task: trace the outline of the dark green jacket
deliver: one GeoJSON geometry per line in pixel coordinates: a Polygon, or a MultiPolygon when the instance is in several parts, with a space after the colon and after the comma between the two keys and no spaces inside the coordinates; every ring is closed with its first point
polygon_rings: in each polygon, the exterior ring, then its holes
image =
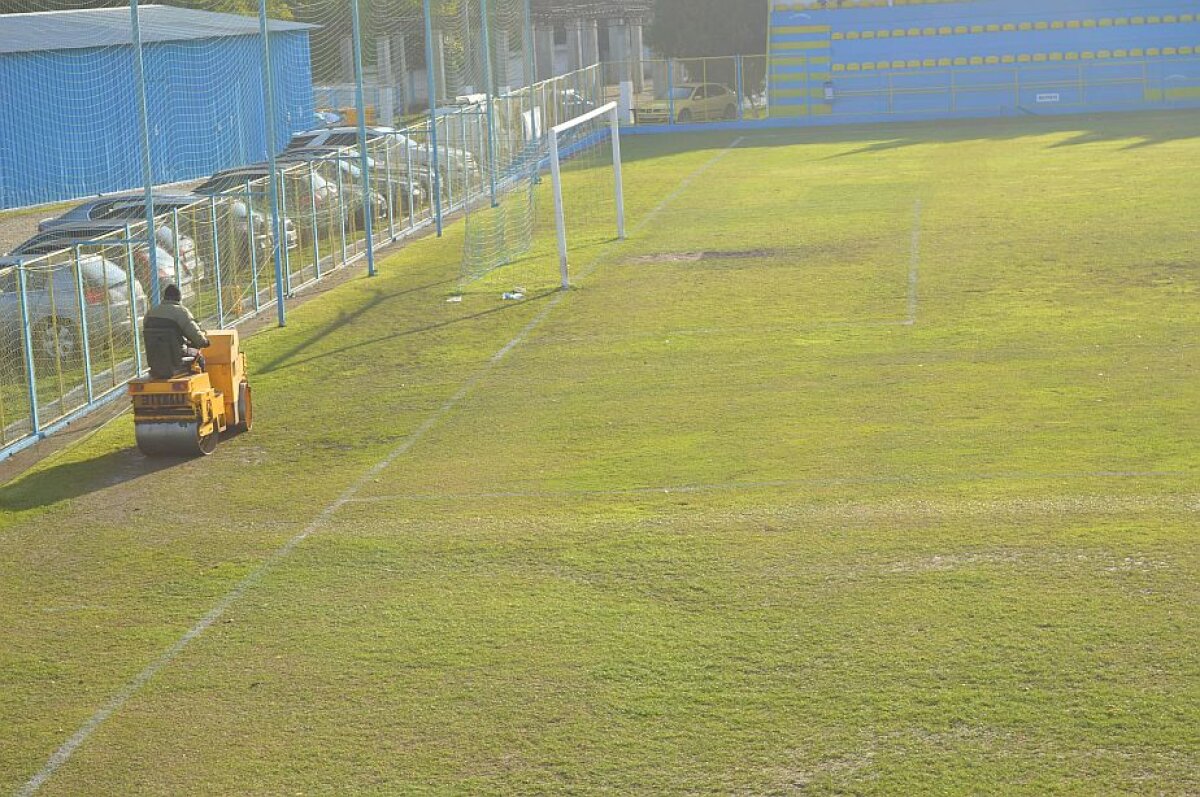
{"type": "Polygon", "coordinates": [[[192,346],[196,348],[206,348],[210,343],[196,322],[190,311],[178,301],[165,300],[147,311],[144,321],[153,318],[169,320],[175,323],[185,340],[192,346]]]}

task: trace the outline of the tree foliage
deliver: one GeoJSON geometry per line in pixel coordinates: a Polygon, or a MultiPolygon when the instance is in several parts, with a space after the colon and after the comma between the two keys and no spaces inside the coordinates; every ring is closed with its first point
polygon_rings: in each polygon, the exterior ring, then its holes
{"type": "MultiPolygon", "coordinates": [[[[766,48],[768,16],[768,0],[655,0],[654,17],[647,33],[647,43],[659,54],[670,59],[713,58],[732,55],[761,56],[766,48]]],[[[735,78],[735,67],[732,59],[727,58],[704,62],[704,79],[733,86],[735,78]]],[[[765,76],[765,59],[761,57],[745,59],[743,81],[748,92],[756,93],[765,76]]],[[[688,74],[689,79],[698,80],[701,76],[688,74]]],[[[693,71],[685,61],[684,68],[693,71]]]]}

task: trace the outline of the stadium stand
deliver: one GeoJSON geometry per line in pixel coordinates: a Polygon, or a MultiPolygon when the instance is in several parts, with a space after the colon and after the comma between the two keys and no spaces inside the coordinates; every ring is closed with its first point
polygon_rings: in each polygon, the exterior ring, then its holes
{"type": "Polygon", "coordinates": [[[1065,0],[1052,4],[1021,0],[938,0],[934,2],[849,0],[842,4],[776,4],[771,17],[769,87],[772,115],[938,113],[1106,108],[1200,101],[1200,8],[1190,0],[1065,0]]]}

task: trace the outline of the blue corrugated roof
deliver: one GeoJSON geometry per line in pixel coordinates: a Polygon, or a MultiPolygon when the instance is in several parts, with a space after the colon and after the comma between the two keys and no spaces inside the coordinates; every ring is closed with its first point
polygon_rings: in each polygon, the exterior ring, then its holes
{"type": "MultiPolygon", "coordinates": [[[[89,9],[0,15],[0,54],[128,45],[132,43],[130,10],[125,8],[89,9]]],[[[139,16],[139,25],[143,43],[179,41],[259,34],[258,18],[156,5],[141,5],[139,16]]],[[[271,20],[268,24],[270,33],[315,28],[308,24],[271,20]]]]}

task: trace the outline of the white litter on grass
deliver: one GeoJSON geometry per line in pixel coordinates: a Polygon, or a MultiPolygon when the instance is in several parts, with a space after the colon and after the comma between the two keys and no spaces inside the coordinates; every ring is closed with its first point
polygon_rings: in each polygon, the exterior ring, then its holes
{"type": "Polygon", "coordinates": [[[446,300],[447,303],[460,303],[463,301],[463,297],[460,295],[456,295],[448,298],[446,300]]]}

